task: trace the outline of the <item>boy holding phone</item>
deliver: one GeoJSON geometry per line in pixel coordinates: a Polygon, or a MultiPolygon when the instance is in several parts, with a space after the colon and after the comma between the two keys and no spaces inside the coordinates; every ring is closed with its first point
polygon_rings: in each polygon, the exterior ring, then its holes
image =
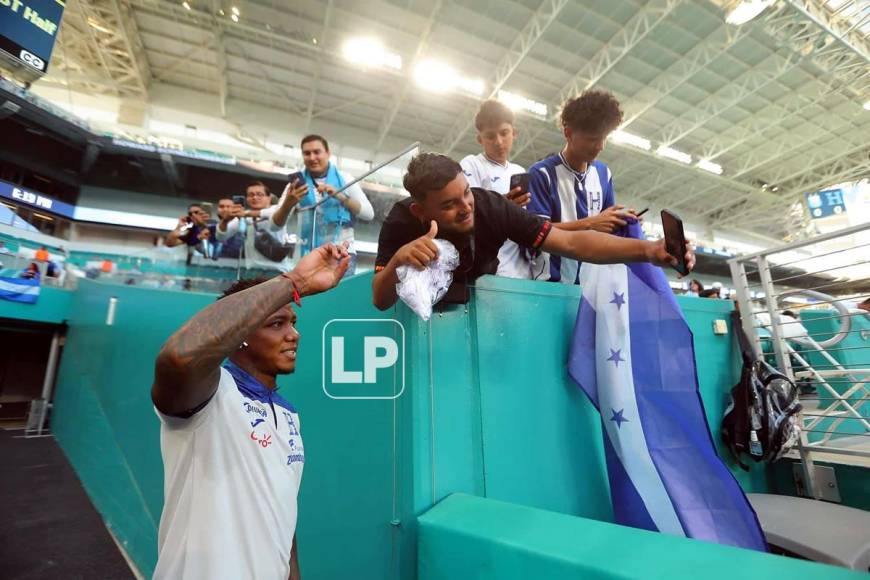
{"type": "MultiPolygon", "coordinates": [[[[623,112],[617,99],[607,91],[589,90],[563,104],[561,120],[566,143],[562,151],[535,163],[530,169],[531,178],[530,185],[531,200],[528,210],[553,222],[555,228],[571,231],[582,230],[593,230],[605,233],[613,233],[638,217],[634,210],[615,203],[611,172],[607,165],[596,159],[604,148],[607,137],[623,122],[623,112]]],[[[579,261],[545,254],[549,267],[536,268],[537,278],[569,284],[579,283],[579,261]]]]}
{"type": "MultiPolygon", "coordinates": [[[[481,104],[474,121],[477,132],[477,141],[484,148],[482,153],[466,156],[460,163],[470,187],[477,187],[490,190],[503,195],[523,209],[530,201],[528,176],[523,167],[508,161],[516,133],[514,112],[508,107],[497,100],[487,100],[481,104]]],[[[499,264],[497,270],[497,275],[507,277],[527,279],[532,278],[530,265],[524,252],[513,241],[507,240],[501,248],[498,255],[499,264]]]]}

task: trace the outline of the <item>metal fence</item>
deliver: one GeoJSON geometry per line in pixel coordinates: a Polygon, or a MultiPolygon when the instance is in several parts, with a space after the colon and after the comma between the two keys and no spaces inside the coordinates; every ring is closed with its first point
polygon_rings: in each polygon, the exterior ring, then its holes
{"type": "Polygon", "coordinates": [[[729,260],[740,312],[742,326],[759,356],[763,357],[796,383],[803,409],[800,418],[801,434],[797,449],[803,468],[806,491],[811,497],[820,497],[813,462],[822,453],[855,458],[870,458],[870,379],[870,312],[857,307],[870,298],[870,224],[864,224],[729,260]]]}

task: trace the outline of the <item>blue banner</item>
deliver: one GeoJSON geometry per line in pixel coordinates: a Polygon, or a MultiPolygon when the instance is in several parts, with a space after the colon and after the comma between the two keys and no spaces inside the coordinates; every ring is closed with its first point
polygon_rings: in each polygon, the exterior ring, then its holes
{"type": "Polygon", "coordinates": [[[31,208],[38,211],[44,211],[59,215],[71,219],[74,217],[75,206],[52,198],[36,191],[24,188],[14,184],[0,180],[0,196],[31,208]]]}
{"type": "Polygon", "coordinates": [[[26,279],[22,278],[0,277],[0,299],[23,303],[34,304],[37,302],[40,292],[39,278],[26,279]]]}
{"type": "Polygon", "coordinates": [[[65,4],[63,0],[0,0],[0,48],[37,71],[46,72],[61,22],[65,4]]]}

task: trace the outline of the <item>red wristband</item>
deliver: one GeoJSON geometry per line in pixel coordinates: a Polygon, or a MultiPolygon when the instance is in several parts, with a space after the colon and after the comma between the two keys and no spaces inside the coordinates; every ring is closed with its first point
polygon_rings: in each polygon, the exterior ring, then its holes
{"type": "Polygon", "coordinates": [[[289,280],[291,283],[293,291],[292,294],[292,300],[296,305],[301,307],[301,295],[294,280],[290,277],[289,273],[285,272],[281,274],[281,275],[289,280]]]}

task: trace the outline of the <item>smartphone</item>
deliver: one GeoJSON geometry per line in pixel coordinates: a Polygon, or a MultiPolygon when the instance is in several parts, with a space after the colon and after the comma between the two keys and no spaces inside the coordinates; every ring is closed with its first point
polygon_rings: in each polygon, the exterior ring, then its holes
{"type": "Polygon", "coordinates": [[[241,195],[234,195],[233,197],[232,195],[232,200],[235,205],[239,205],[243,207],[247,206],[246,205],[246,197],[241,195]]]}
{"type": "Polygon", "coordinates": [[[517,187],[521,187],[521,191],[520,194],[526,194],[529,190],[530,174],[526,173],[522,173],[518,174],[515,174],[510,177],[509,191],[517,187]]]}
{"type": "Polygon", "coordinates": [[[292,183],[297,182],[301,185],[305,180],[302,172],[297,171],[289,175],[287,179],[288,183],[292,183]]]}
{"type": "Polygon", "coordinates": [[[675,214],[664,208],[660,213],[665,237],[665,243],[668,253],[677,258],[678,262],[674,267],[677,272],[684,276],[690,274],[685,259],[687,248],[682,220],[675,214]]]}

